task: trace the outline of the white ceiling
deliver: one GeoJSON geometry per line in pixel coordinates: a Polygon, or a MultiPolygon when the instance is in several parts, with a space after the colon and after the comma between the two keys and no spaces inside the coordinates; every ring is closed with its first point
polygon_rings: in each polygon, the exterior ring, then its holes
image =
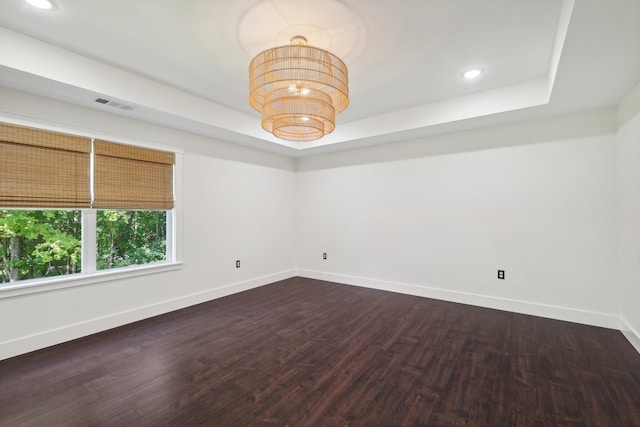
{"type": "Polygon", "coordinates": [[[0,5],[0,86],[12,88],[295,157],[377,143],[383,143],[504,122],[616,105],[640,79],[640,0],[341,0],[54,0],[53,10],[39,10],[20,0],[1,0],[0,5]],[[340,56],[349,67],[350,106],[337,117],[336,131],[320,140],[302,143],[279,140],[260,128],[260,115],[248,105],[248,65],[253,56],[264,49],[285,44],[296,34],[307,36],[309,43],[340,56]],[[483,68],[482,76],[474,81],[463,80],[462,73],[473,66],[483,68]],[[95,104],[96,97],[112,100],[112,104],[95,104]]]}

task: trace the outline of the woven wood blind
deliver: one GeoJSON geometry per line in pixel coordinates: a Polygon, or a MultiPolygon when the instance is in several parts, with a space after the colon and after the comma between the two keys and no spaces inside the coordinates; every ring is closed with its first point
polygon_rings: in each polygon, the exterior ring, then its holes
{"type": "Polygon", "coordinates": [[[107,141],[95,140],[94,145],[94,200],[93,207],[103,209],[170,209],[174,208],[173,191],[173,166],[175,162],[175,157],[173,153],[119,144],[107,141]]]}
{"type": "Polygon", "coordinates": [[[15,208],[90,208],[90,157],[91,143],[90,139],[76,136],[8,124],[0,123],[0,207],[15,208]]]}

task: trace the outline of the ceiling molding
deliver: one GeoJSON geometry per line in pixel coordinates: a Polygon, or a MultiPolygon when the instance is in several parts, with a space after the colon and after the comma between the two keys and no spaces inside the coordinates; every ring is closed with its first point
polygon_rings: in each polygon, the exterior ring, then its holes
{"type": "MultiPolygon", "coordinates": [[[[92,35],[96,40],[78,41],[75,50],[59,41],[81,32],[81,12],[102,6],[115,15],[118,5],[83,5],[77,10],[60,10],[45,25],[70,25],[58,39],[40,40],[34,36],[43,34],[29,22],[42,17],[25,16],[30,12],[0,4],[0,11],[15,14],[3,24],[20,27],[21,32],[0,25],[0,85],[94,109],[110,108],[93,102],[99,97],[130,106],[130,111],[105,110],[115,114],[295,157],[349,148],[356,144],[363,146],[397,141],[491,123],[496,115],[521,118],[514,112],[525,111],[531,118],[550,113],[562,113],[610,105],[610,100],[596,100],[597,90],[588,101],[590,88],[579,88],[585,77],[573,78],[572,73],[598,61],[580,52],[580,42],[587,28],[599,19],[602,45],[593,52],[613,51],[613,45],[621,51],[619,57],[640,47],[633,37],[640,33],[621,24],[616,28],[616,19],[640,17],[640,6],[628,4],[601,4],[593,0],[530,1],[537,21],[518,21],[493,9],[508,6],[503,0],[492,0],[483,4],[484,10],[475,3],[444,4],[427,2],[414,6],[420,10],[399,12],[407,22],[417,22],[409,34],[389,18],[389,46],[380,46],[380,35],[370,27],[381,19],[390,5],[390,1],[376,0],[369,7],[361,0],[330,1],[351,12],[337,30],[325,30],[314,24],[303,27],[304,13],[290,18],[281,6],[290,0],[242,0],[229,7],[196,0],[192,11],[178,3],[168,2],[165,11],[153,11],[158,16],[146,16],[141,24],[156,25],[163,13],[185,14],[177,17],[177,23],[200,19],[195,13],[222,14],[223,28],[212,40],[217,50],[235,49],[227,64],[211,63],[222,73],[246,60],[246,64],[234,73],[234,85],[245,85],[250,52],[271,39],[251,33],[251,11],[272,10],[278,37],[284,37],[290,19],[298,19],[292,28],[316,28],[331,48],[351,24],[357,27],[344,50],[352,76],[352,110],[337,116],[336,131],[318,140],[305,142],[282,141],[261,128],[259,117],[251,112],[246,99],[211,98],[211,88],[194,92],[174,83],[129,67],[116,66],[119,59],[81,53],[109,42],[109,37],[122,37],[118,32],[92,35]],[[428,84],[442,82],[447,54],[445,45],[440,46],[429,37],[432,32],[449,37],[456,47],[474,38],[472,31],[454,34],[459,28],[454,21],[472,24],[485,18],[487,23],[505,22],[504,28],[484,28],[478,38],[503,41],[510,36],[534,43],[519,50],[517,43],[504,43],[516,49],[492,52],[499,60],[503,65],[514,63],[514,75],[502,75],[490,66],[485,77],[494,83],[478,83],[478,88],[450,77],[449,96],[437,99],[428,98],[440,88],[428,84]],[[397,64],[384,64],[384,57],[393,47],[393,43],[405,43],[411,49],[438,49],[433,56],[444,63],[436,63],[426,51],[397,64]],[[547,57],[546,63],[536,62],[544,72],[534,72],[519,80],[517,72],[526,72],[528,68],[517,69],[518,62],[525,63],[535,47],[539,58],[547,57]],[[417,76],[422,71],[431,73],[418,82],[411,81],[402,90],[411,95],[405,106],[397,85],[402,74],[417,76]],[[433,14],[432,29],[423,31],[411,12],[433,14]],[[464,4],[475,7],[474,13],[487,13],[480,17],[464,16],[464,4]],[[358,105],[359,95],[365,100],[380,98],[380,105],[358,105]],[[375,80],[367,75],[366,65],[377,64],[375,80]],[[536,45],[537,41],[549,39],[549,43],[536,45]],[[411,84],[426,84],[413,90],[411,84]],[[442,16],[442,23],[435,20],[438,14],[442,16]]],[[[623,85],[640,80],[640,62],[628,55],[630,64],[598,68],[585,73],[608,72],[602,79],[617,79],[619,87],[612,88],[619,100],[625,95],[623,85]]],[[[195,26],[192,43],[196,43],[205,27],[195,26]]],[[[160,59],[170,62],[175,51],[167,46],[167,56],[160,59]]],[[[528,6],[508,4],[521,14],[528,6]]],[[[152,40],[131,40],[142,45],[152,45],[152,40]]],[[[131,38],[145,33],[133,27],[131,38]]],[[[212,84],[225,84],[212,74],[212,84]]],[[[476,50],[492,50],[479,44],[476,50]]],[[[109,28],[106,21],[99,27],[109,28]]]]}

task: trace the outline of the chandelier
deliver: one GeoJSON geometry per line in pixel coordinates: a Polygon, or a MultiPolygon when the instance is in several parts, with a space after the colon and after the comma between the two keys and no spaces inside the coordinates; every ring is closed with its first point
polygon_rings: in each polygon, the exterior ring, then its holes
{"type": "Polygon", "coordinates": [[[348,69],[341,59],[327,51],[307,45],[307,39],[302,36],[294,36],[291,40],[291,44],[270,49],[258,54],[251,62],[249,68],[249,102],[254,109],[262,114],[262,128],[279,138],[295,141],[309,141],[317,139],[333,131],[335,127],[335,115],[345,109],[349,104],[348,93],[348,69]]]}

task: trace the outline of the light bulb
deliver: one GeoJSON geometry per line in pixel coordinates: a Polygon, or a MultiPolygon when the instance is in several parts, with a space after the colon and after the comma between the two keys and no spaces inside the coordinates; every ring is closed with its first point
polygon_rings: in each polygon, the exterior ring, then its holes
{"type": "Polygon", "coordinates": [[[463,77],[466,79],[474,79],[478,77],[482,74],[482,70],[480,69],[470,69],[463,74],[463,77]]]}

